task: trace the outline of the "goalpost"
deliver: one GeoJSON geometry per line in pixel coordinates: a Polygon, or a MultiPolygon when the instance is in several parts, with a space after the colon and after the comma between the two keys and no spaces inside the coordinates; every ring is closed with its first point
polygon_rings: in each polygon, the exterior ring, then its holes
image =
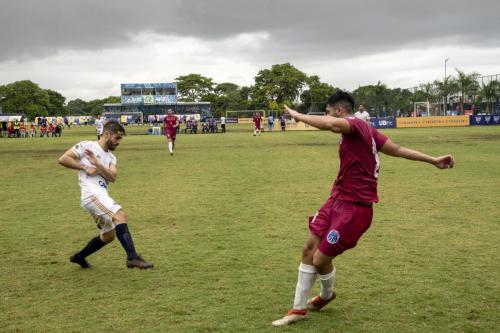
{"type": "Polygon", "coordinates": [[[427,100],[426,102],[414,102],[414,111],[413,113],[416,118],[417,114],[417,111],[425,108],[426,116],[429,116],[430,114],[430,104],[427,100]]]}
{"type": "Polygon", "coordinates": [[[414,116],[417,116],[419,110],[421,112],[425,112],[426,113],[422,116],[440,116],[442,113],[442,103],[432,103],[428,101],[424,102],[414,102],[414,116]]]}

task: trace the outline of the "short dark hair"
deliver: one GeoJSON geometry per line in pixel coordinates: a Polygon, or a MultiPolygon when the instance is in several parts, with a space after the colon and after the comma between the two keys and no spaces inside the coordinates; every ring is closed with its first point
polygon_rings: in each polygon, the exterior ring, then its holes
{"type": "Polygon", "coordinates": [[[106,122],[103,128],[103,131],[107,131],[111,133],[115,133],[122,132],[124,136],[126,134],[125,130],[122,124],[115,120],[110,120],[106,122]]]}
{"type": "Polygon", "coordinates": [[[355,104],[353,96],[347,92],[340,90],[338,90],[328,98],[327,104],[333,107],[338,106],[336,105],[343,107],[347,112],[352,113],[354,108],[354,104],[355,104]]]}

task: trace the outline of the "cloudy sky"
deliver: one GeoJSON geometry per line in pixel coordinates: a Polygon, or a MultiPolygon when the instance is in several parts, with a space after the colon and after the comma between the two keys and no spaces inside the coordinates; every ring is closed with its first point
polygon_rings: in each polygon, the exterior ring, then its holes
{"type": "Polygon", "coordinates": [[[138,82],[170,82],[180,75],[198,73],[213,78],[216,83],[231,82],[241,85],[252,85],[258,71],[276,64],[288,62],[309,75],[319,75],[322,81],[351,91],[360,85],[376,84],[379,80],[389,86],[406,88],[444,77],[446,57],[448,75],[456,69],[488,75],[500,73],[500,0],[443,0],[423,1],[391,0],[300,0],[99,0],[0,0],[0,85],[24,79],[35,81],[43,88],[59,91],[68,99],[81,98],[86,100],[120,94],[119,84],[138,82]]]}

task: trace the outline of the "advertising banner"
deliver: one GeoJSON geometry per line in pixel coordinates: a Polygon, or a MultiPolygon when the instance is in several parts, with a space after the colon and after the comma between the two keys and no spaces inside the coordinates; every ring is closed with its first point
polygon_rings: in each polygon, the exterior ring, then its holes
{"type": "Polygon", "coordinates": [[[411,128],[434,127],[454,127],[469,126],[470,116],[461,115],[463,116],[446,116],[416,117],[400,117],[396,118],[396,128],[411,128]]]}
{"type": "Polygon", "coordinates": [[[370,118],[370,122],[372,126],[373,127],[378,129],[381,128],[396,128],[396,118],[392,117],[387,117],[383,118],[370,118]]]}
{"type": "Polygon", "coordinates": [[[475,126],[482,125],[480,126],[493,125],[500,125],[500,115],[471,115],[470,118],[470,124],[471,126],[475,126]]]}

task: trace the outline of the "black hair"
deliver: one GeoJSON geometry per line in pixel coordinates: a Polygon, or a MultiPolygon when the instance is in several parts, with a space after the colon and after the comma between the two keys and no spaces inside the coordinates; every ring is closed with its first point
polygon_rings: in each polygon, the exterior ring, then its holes
{"type": "Polygon", "coordinates": [[[125,130],[122,124],[115,120],[110,120],[106,122],[103,128],[103,131],[107,131],[114,134],[115,133],[122,132],[124,136],[126,134],[125,130]]]}
{"type": "Polygon", "coordinates": [[[353,96],[347,92],[345,92],[341,90],[338,90],[328,98],[327,104],[333,107],[338,106],[336,105],[343,107],[348,113],[352,113],[354,108],[354,104],[355,104],[353,96]]]}

